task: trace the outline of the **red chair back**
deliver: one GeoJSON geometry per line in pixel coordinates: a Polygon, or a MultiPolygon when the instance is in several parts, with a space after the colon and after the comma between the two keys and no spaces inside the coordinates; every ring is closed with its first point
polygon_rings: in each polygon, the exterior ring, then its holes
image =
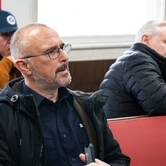
{"type": "Polygon", "coordinates": [[[129,156],[130,156],[131,160],[131,166],[166,166],[166,116],[157,116],[155,117],[136,117],[120,119],[110,119],[108,120],[108,124],[111,129],[113,133],[115,138],[119,143],[123,152],[129,156]]]}

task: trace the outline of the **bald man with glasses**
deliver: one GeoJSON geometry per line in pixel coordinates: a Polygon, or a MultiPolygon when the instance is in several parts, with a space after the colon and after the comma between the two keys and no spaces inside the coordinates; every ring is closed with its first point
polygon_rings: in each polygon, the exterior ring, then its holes
{"type": "Polygon", "coordinates": [[[108,127],[107,121],[102,110],[104,98],[100,97],[96,93],[92,94],[74,91],[67,88],[71,81],[71,77],[69,69],[69,58],[68,54],[71,49],[71,44],[65,44],[56,31],[45,25],[41,24],[30,24],[17,31],[12,38],[11,43],[11,53],[17,68],[22,74],[24,78],[12,82],[0,93],[0,166],[82,166],[86,164],[89,166],[129,166],[130,160],[127,156],[122,153],[118,144],[108,127]],[[84,149],[90,144],[94,149],[94,154],[96,159],[91,162],[84,153],[84,149]]]}

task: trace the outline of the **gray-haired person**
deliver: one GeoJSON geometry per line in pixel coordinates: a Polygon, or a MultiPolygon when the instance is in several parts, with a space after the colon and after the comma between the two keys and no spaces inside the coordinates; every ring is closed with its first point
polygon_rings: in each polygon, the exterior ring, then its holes
{"type": "Polygon", "coordinates": [[[111,65],[104,78],[99,88],[106,94],[108,98],[104,108],[103,108],[108,118],[122,117],[140,115],[144,115],[144,114],[152,116],[157,115],[166,115],[166,21],[149,21],[141,28],[136,36],[135,43],[131,47],[131,48],[124,52],[122,56],[119,57],[113,65],[111,65]]]}

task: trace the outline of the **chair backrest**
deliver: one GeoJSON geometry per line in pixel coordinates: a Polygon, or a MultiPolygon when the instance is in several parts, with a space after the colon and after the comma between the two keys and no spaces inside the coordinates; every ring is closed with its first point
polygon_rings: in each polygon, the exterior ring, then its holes
{"type": "Polygon", "coordinates": [[[108,120],[108,124],[111,129],[113,133],[115,138],[119,143],[123,152],[131,158],[131,166],[166,166],[166,116],[157,116],[155,117],[133,117],[121,119],[110,119],[108,120]]]}

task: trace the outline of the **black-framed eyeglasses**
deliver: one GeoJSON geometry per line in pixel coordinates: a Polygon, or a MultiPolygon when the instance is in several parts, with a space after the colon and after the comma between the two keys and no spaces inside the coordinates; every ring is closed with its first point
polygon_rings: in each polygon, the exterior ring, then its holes
{"type": "Polygon", "coordinates": [[[61,47],[53,47],[47,50],[42,54],[38,55],[31,55],[24,57],[23,57],[19,59],[24,59],[37,57],[46,55],[52,60],[56,59],[61,53],[61,51],[65,51],[63,52],[68,53],[71,51],[72,47],[72,45],[68,43],[64,44],[66,43],[63,43],[59,46],[61,47]]]}

